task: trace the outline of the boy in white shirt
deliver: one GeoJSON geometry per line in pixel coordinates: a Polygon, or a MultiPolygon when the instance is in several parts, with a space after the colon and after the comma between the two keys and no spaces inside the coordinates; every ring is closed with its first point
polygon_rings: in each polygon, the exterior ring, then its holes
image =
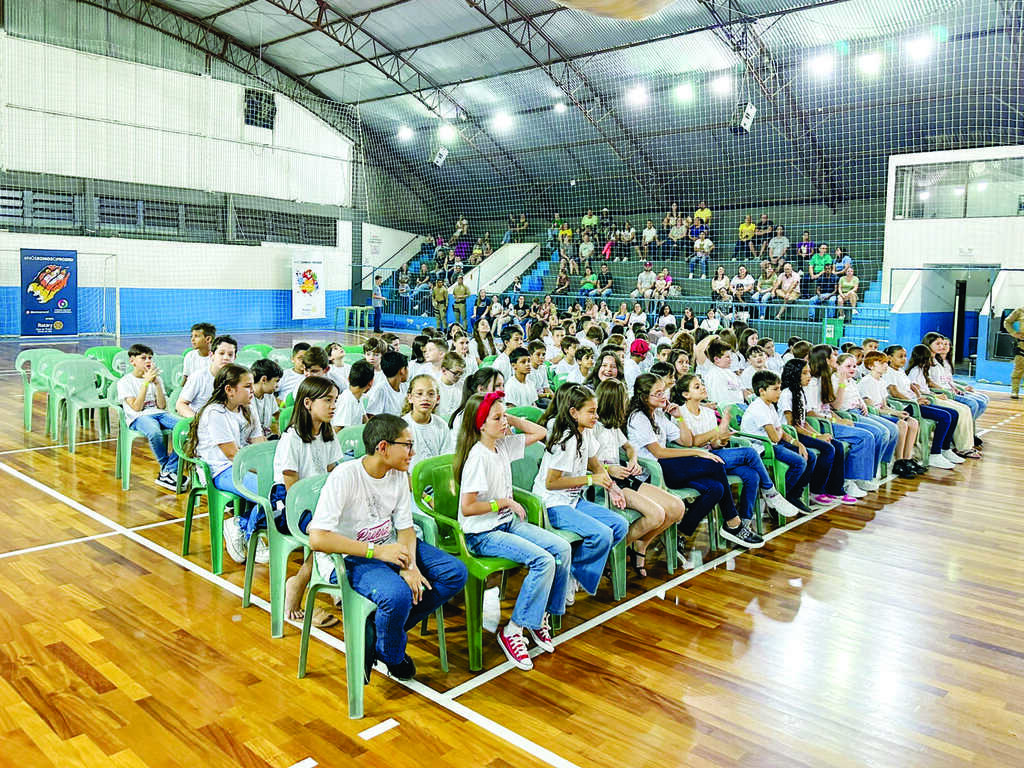
{"type": "Polygon", "coordinates": [[[501,335],[504,341],[504,345],[502,350],[491,364],[492,367],[501,372],[506,382],[512,378],[512,371],[510,359],[510,353],[521,346],[523,338],[520,330],[512,326],[507,326],[503,330],[501,335]]]}
{"type": "Polygon", "coordinates": [[[467,371],[466,364],[461,356],[456,352],[449,352],[443,357],[441,377],[438,383],[439,397],[439,403],[434,413],[438,416],[447,424],[451,416],[461,403],[464,380],[467,371]]]}
{"type": "Polygon", "coordinates": [[[237,349],[237,343],[231,336],[223,335],[214,339],[208,366],[194,373],[189,379],[181,391],[175,405],[175,409],[178,415],[185,418],[194,418],[210,398],[213,392],[214,377],[224,366],[234,361],[237,349]]]}
{"type": "Polygon", "coordinates": [[[776,351],[774,341],[769,338],[762,338],[758,344],[765,351],[766,357],[765,368],[781,376],[781,374],[784,364],[781,357],[776,351]]]}
{"type": "Polygon", "coordinates": [[[404,354],[390,351],[381,356],[381,370],[386,378],[382,381],[377,380],[370,391],[366,403],[366,412],[371,415],[387,413],[397,416],[401,415],[405,400],[405,393],[402,386],[408,379],[408,359],[404,354]]]}
{"type": "Polygon", "coordinates": [[[302,380],[306,375],[303,363],[303,357],[306,351],[310,349],[311,345],[305,342],[299,342],[292,346],[292,356],[293,368],[283,372],[276,394],[280,402],[284,401],[289,394],[294,394],[302,380]]]}
{"type": "Polygon", "coordinates": [[[727,344],[715,338],[707,347],[706,356],[711,363],[706,369],[703,374],[710,401],[719,405],[740,404],[744,403],[744,395],[743,388],[738,375],[731,368],[732,356],[731,349],[727,344]]]}
{"type": "Polygon", "coordinates": [[[552,363],[556,363],[560,361],[562,357],[561,344],[565,336],[565,329],[561,326],[553,326],[550,332],[550,336],[544,339],[547,348],[546,355],[546,359],[552,363]]]}
{"type": "MultiPolygon", "coordinates": [[[[815,466],[815,459],[801,443],[783,430],[782,419],[776,408],[781,392],[781,382],[779,376],[770,371],[762,370],[753,377],[752,384],[756,397],[746,409],[741,420],[741,432],[765,437],[772,441],[775,458],[787,465],[785,498],[804,514],[811,511],[802,501],[803,490],[809,485],[815,466]]],[[[755,444],[755,448],[761,453],[764,449],[763,445],[755,444]]]]}
{"type": "Polygon", "coordinates": [[[178,458],[172,449],[168,450],[164,429],[172,430],[180,419],[166,411],[166,397],[160,372],[152,362],[153,350],[146,345],[134,344],[128,349],[128,358],[132,368],[117,382],[118,400],[124,408],[125,418],[129,428],[146,436],[160,468],[155,484],[172,491],[176,490],[178,458]]]}
{"type": "Polygon", "coordinates": [[[362,425],[367,421],[367,414],[362,404],[361,400],[374,384],[374,374],[373,367],[365,359],[356,362],[350,367],[348,385],[341,393],[336,402],[334,415],[332,419],[332,428],[337,432],[346,427],[362,425]]]}
{"type": "Polygon", "coordinates": [[[397,416],[386,414],[373,417],[364,427],[363,439],[367,454],[358,460],[343,463],[330,472],[309,525],[310,545],[315,551],[345,555],[345,576],[356,591],[379,606],[367,619],[363,682],[368,682],[375,659],[381,659],[395,679],[408,680],[415,676],[415,666],[406,652],[407,631],[465,587],[467,568],[457,559],[415,538],[408,473],[413,441],[409,425],[397,416]]]}
{"type": "Polygon", "coordinates": [[[261,359],[253,363],[251,370],[254,379],[252,405],[258,416],[263,430],[263,436],[269,439],[271,435],[276,433],[275,424],[275,417],[281,409],[274,394],[283,372],[280,366],[274,361],[270,359],[261,359]]]}
{"type": "Polygon", "coordinates": [[[506,380],[504,387],[506,403],[512,406],[534,406],[538,398],[538,393],[533,383],[529,378],[529,374],[532,368],[530,356],[527,350],[520,347],[512,351],[511,355],[512,377],[506,380]]]}
{"type": "Polygon", "coordinates": [[[576,352],[580,345],[578,340],[574,337],[567,337],[562,340],[561,347],[563,355],[561,360],[555,366],[555,376],[568,376],[574,371],[578,369],[576,358],[576,352]]]}
{"type": "Polygon", "coordinates": [[[539,397],[551,397],[552,393],[549,386],[548,367],[545,363],[546,351],[546,345],[540,339],[529,342],[527,348],[530,354],[531,370],[529,377],[536,388],[539,397]]]}
{"type": "Polygon", "coordinates": [[[740,382],[743,389],[743,396],[745,400],[751,396],[753,392],[752,381],[754,375],[761,370],[767,370],[767,359],[764,349],[756,345],[749,350],[747,359],[748,365],[740,375],[740,382]]]}
{"type": "Polygon", "coordinates": [[[577,353],[577,367],[569,375],[566,381],[568,383],[584,383],[593,367],[595,359],[595,354],[593,350],[588,347],[580,349],[577,353]]]}
{"type": "Polygon", "coordinates": [[[343,345],[333,342],[326,346],[326,350],[329,358],[330,366],[327,372],[327,376],[335,383],[339,390],[339,392],[343,392],[348,386],[348,378],[350,366],[344,364],[345,352],[343,345]]]}
{"type": "Polygon", "coordinates": [[[182,370],[183,382],[190,375],[209,365],[209,356],[211,352],[211,345],[216,335],[215,326],[209,323],[197,323],[191,327],[190,341],[193,348],[185,355],[182,370]]]}

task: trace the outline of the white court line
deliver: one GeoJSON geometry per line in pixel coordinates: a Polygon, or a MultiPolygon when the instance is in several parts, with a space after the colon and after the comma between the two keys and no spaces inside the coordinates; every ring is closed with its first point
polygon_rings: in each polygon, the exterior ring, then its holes
{"type": "Polygon", "coordinates": [[[314,768],[319,764],[311,757],[307,757],[301,761],[289,767],[291,768],[314,768]]]}
{"type": "Polygon", "coordinates": [[[1006,424],[1024,414],[1024,411],[1022,411],[1005,418],[991,427],[979,431],[977,436],[982,436],[1006,424]]]}
{"type": "MultiPolygon", "coordinates": [[[[699,575],[720,565],[728,563],[743,554],[758,551],[736,548],[696,568],[671,579],[629,600],[618,604],[606,611],[564,632],[560,632],[553,640],[556,646],[610,620],[655,597],[664,598],[666,591],[674,588],[699,575]]],[[[507,661],[489,670],[448,691],[448,695],[454,699],[494,679],[515,668],[511,662],[507,661]]],[[[834,504],[798,518],[764,535],[766,542],[835,508],[840,504],[834,504]]],[[[530,654],[532,658],[544,652],[535,647],[530,654]]]]}
{"type": "Polygon", "coordinates": [[[399,725],[399,722],[393,718],[389,718],[359,733],[358,736],[364,740],[369,740],[399,725]]]}
{"type": "MultiPolygon", "coordinates": [[[[4,463],[0,462],[0,470],[20,480],[59,501],[184,569],[191,572],[241,599],[243,592],[242,588],[169,550],[4,463]]],[[[530,755],[556,768],[580,768],[579,766],[483,715],[455,701],[447,694],[439,692],[416,680],[400,681],[392,679],[394,683],[402,685],[530,755]]],[[[344,642],[336,637],[313,627],[310,635],[338,651],[345,652],[344,642]]],[[[251,604],[270,614],[269,602],[255,595],[251,595],[251,604]]],[[[285,618],[286,623],[301,629],[301,625],[285,618]]]]}
{"type": "MultiPolygon", "coordinates": [[[[68,444],[63,443],[27,448],[0,451],[0,456],[30,452],[49,450],[59,448],[67,448],[68,444]]],[[[116,442],[117,437],[104,439],[76,442],[76,447],[86,445],[98,444],[112,442],[116,442]]]]}
{"type": "MultiPolygon", "coordinates": [[[[33,553],[114,536],[121,535],[119,531],[110,531],[102,533],[81,537],[0,553],[0,559],[5,559],[20,555],[33,553]]],[[[135,531],[146,530],[173,524],[185,521],[183,517],[131,527],[130,530],[135,531]]],[[[193,521],[208,517],[208,512],[193,516],[193,521]]]]}

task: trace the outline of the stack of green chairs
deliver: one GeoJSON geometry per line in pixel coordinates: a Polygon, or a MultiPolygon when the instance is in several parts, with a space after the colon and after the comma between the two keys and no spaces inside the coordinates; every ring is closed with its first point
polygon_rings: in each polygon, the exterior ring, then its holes
{"type": "Polygon", "coordinates": [[[281,366],[283,370],[287,370],[293,368],[292,356],[292,352],[291,348],[274,348],[264,356],[275,361],[281,366]]]}
{"type": "Polygon", "coordinates": [[[257,359],[262,359],[268,356],[274,348],[268,344],[248,344],[239,349],[239,354],[250,351],[254,351],[260,355],[257,359]]]}
{"type": "Polygon", "coordinates": [[[235,362],[240,365],[250,368],[258,360],[266,358],[259,350],[248,348],[239,352],[236,357],[235,362]]]}
{"type": "MultiPolygon", "coordinates": [[[[346,363],[347,361],[347,356],[351,354],[359,355],[363,355],[364,350],[362,345],[352,345],[348,346],[343,346],[346,354],[346,363]]],[[[411,354],[411,347],[408,353],[404,354],[411,354]]]]}
{"type": "Polygon", "coordinates": [[[122,376],[131,369],[131,365],[129,361],[127,350],[122,350],[113,356],[110,366],[112,374],[118,377],[122,376]]]}
{"type": "Polygon", "coordinates": [[[116,373],[113,366],[113,362],[116,355],[124,350],[119,346],[95,346],[85,350],[85,356],[100,362],[112,373],[116,373]]]}
{"type": "Polygon", "coordinates": [[[105,439],[109,433],[109,407],[116,404],[116,380],[103,363],[92,359],[67,356],[54,366],[51,378],[51,392],[54,402],[56,425],[54,436],[57,440],[67,431],[69,453],[75,453],[77,442],[77,430],[80,418],[95,409],[99,410],[99,430],[101,439],[105,439]]]}
{"type": "MultiPolygon", "coordinates": [[[[327,575],[321,575],[315,561],[306,600],[298,666],[298,678],[305,678],[312,618],[317,595],[323,592],[341,597],[344,629],[349,716],[352,720],[362,718],[364,709],[363,662],[365,651],[365,626],[367,618],[376,610],[375,604],[352,589],[345,572],[343,556],[332,553],[331,558],[334,565],[337,583],[330,582],[327,575]]],[[[289,530],[300,545],[309,548],[309,538],[298,528],[303,512],[315,510],[322,489],[328,475],[301,479],[289,489],[286,501],[286,513],[289,530]]],[[[443,609],[439,607],[435,614],[437,626],[440,666],[446,674],[449,670],[443,619],[443,609]]],[[[437,527],[430,515],[414,513],[414,519],[422,528],[424,541],[437,547],[437,527]]]]}
{"type": "MultiPolygon", "coordinates": [[[[58,349],[46,348],[22,350],[16,357],[15,365],[21,377],[23,386],[24,428],[27,432],[32,430],[33,400],[35,392],[42,392],[49,393],[51,383],[49,378],[53,363],[47,364],[43,362],[48,358],[55,360],[64,357],[65,353],[58,349]]],[[[48,413],[51,406],[48,401],[48,413]]],[[[49,428],[49,418],[46,426],[49,428]]]]}

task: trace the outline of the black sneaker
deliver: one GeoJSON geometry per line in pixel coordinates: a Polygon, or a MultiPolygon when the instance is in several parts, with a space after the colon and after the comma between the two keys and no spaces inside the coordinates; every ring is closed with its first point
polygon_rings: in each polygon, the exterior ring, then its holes
{"type": "Polygon", "coordinates": [[[801,512],[805,514],[810,514],[812,511],[803,501],[801,498],[788,498],[787,496],[787,500],[801,512]]]}
{"type": "Polygon", "coordinates": [[[177,491],[176,478],[172,473],[164,472],[159,474],[155,481],[155,484],[163,488],[173,491],[177,491]]]}
{"type": "Polygon", "coordinates": [[[720,529],[720,535],[727,540],[744,547],[749,548],[759,548],[763,546],[764,542],[763,538],[751,529],[746,522],[741,522],[741,524],[734,529],[730,529],[727,525],[723,525],[720,529]]]}
{"type": "Polygon", "coordinates": [[[416,673],[416,668],[414,663],[407,653],[399,664],[387,664],[388,672],[391,677],[401,681],[407,681],[413,679],[416,673]]]}
{"type": "Polygon", "coordinates": [[[909,459],[908,463],[910,467],[915,473],[919,475],[927,473],[928,468],[923,465],[914,459],[909,459]]]}
{"type": "Polygon", "coordinates": [[[974,437],[974,443],[975,447],[980,447],[984,445],[984,442],[981,437],[980,437],[976,435],[974,437]]]}
{"type": "Polygon", "coordinates": [[[375,612],[369,615],[366,620],[364,639],[363,679],[364,685],[369,683],[376,656],[376,641],[375,612]]]}

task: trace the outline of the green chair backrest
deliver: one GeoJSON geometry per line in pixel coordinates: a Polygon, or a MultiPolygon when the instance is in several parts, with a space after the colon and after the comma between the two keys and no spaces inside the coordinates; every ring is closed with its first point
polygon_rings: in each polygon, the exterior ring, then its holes
{"type": "Polygon", "coordinates": [[[343,454],[352,453],[353,458],[359,458],[365,455],[365,449],[363,441],[363,424],[345,427],[336,434],[336,438],[339,442],[343,454]]]}
{"type": "Polygon", "coordinates": [[[411,346],[404,344],[399,344],[399,352],[409,357],[411,356],[412,352],[411,346]]]}
{"type": "Polygon", "coordinates": [[[724,414],[729,420],[730,427],[734,430],[740,430],[742,416],[745,409],[738,404],[728,404],[721,407],[724,414]]]}
{"type": "Polygon", "coordinates": [[[274,477],[274,457],[279,441],[274,440],[247,445],[237,452],[232,463],[233,479],[237,488],[243,491],[242,496],[248,496],[248,491],[241,482],[245,475],[250,472],[256,473],[257,477],[258,496],[265,500],[269,507],[269,499],[274,477]]]}
{"type": "Polygon", "coordinates": [[[536,424],[540,424],[540,419],[544,413],[543,409],[533,406],[518,406],[508,409],[508,414],[518,417],[523,418],[536,424]]]}
{"type": "Polygon", "coordinates": [[[526,447],[524,458],[515,461],[511,464],[513,485],[524,490],[532,491],[545,448],[543,442],[538,442],[526,447]]]}
{"type": "Polygon", "coordinates": [[[294,410],[294,403],[288,404],[287,403],[281,407],[278,416],[278,423],[279,433],[282,434],[286,431],[290,424],[294,410]]]}
{"type": "Polygon", "coordinates": [[[293,367],[292,356],[292,350],[289,348],[274,348],[265,356],[275,361],[285,370],[289,369],[293,367]]]}
{"type": "Polygon", "coordinates": [[[266,357],[273,349],[272,345],[266,344],[247,344],[240,349],[239,354],[247,351],[254,350],[258,352],[260,356],[257,360],[266,357]]]}
{"type": "Polygon", "coordinates": [[[110,375],[109,371],[103,363],[97,360],[89,359],[66,359],[53,367],[52,382],[58,388],[65,397],[82,397],[105,396],[110,375]]]}
{"type": "Polygon", "coordinates": [[[172,444],[175,452],[181,460],[187,463],[195,464],[195,459],[186,453],[184,444],[188,436],[189,430],[194,418],[184,418],[176,423],[172,431],[172,444]]]}
{"type": "Polygon", "coordinates": [[[264,359],[265,355],[260,350],[248,348],[240,351],[236,357],[235,362],[240,365],[250,368],[257,360],[264,359]]]}
{"type": "Polygon", "coordinates": [[[127,351],[123,351],[119,352],[113,357],[110,367],[111,371],[116,375],[124,375],[131,367],[128,357],[127,351]]]}
{"type": "Polygon", "coordinates": [[[184,360],[181,356],[175,355],[162,354],[153,356],[154,363],[162,373],[162,379],[165,387],[169,390],[181,384],[181,379],[183,374],[184,360]]]}
{"type": "Polygon", "coordinates": [[[362,345],[352,345],[348,346],[344,346],[346,356],[350,354],[354,354],[363,355],[364,350],[362,345]]]}
{"type": "Polygon", "coordinates": [[[47,348],[35,348],[20,351],[16,358],[15,366],[21,373],[23,378],[31,373],[34,373],[38,362],[48,357],[62,357],[65,353],[59,349],[47,348]]]}
{"type": "Polygon", "coordinates": [[[552,391],[557,391],[561,386],[567,382],[568,375],[555,376],[555,378],[551,385],[552,391]]]}
{"type": "Polygon", "coordinates": [[[302,532],[299,525],[302,515],[306,511],[315,512],[320,493],[329,475],[325,474],[301,479],[291,486],[286,497],[286,516],[289,530],[293,536],[308,546],[308,535],[302,532]]]}
{"type": "Polygon", "coordinates": [[[489,355],[484,358],[480,363],[480,367],[486,367],[491,365],[496,359],[497,355],[489,355]]]}
{"type": "MultiPolygon", "coordinates": [[[[443,518],[457,522],[460,502],[459,484],[455,481],[453,464],[454,455],[448,454],[422,460],[413,467],[411,481],[414,499],[422,499],[424,488],[431,487],[433,496],[433,507],[430,514],[437,518],[443,518]]],[[[438,527],[439,546],[446,551],[458,554],[465,554],[461,536],[455,532],[451,526],[442,525],[438,527]]]]}
{"type": "Polygon", "coordinates": [[[123,351],[121,347],[108,345],[106,346],[97,346],[86,349],[84,354],[88,357],[97,360],[103,364],[112,372],[114,372],[113,365],[113,361],[115,357],[119,352],[123,351]]]}

